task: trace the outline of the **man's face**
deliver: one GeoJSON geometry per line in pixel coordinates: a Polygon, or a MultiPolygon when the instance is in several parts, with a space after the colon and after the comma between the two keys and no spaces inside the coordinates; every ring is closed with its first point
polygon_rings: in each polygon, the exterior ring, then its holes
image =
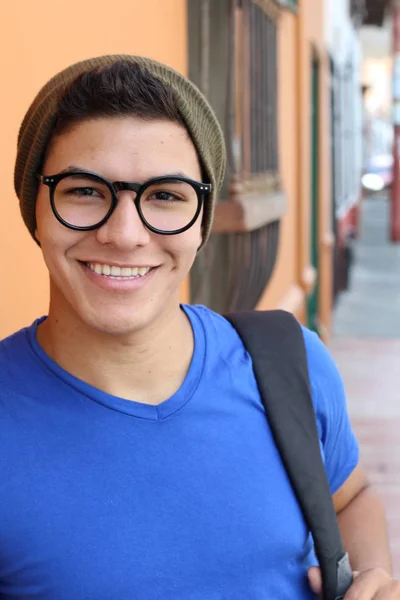
{"type": "MultiPolygon", "coordinates": [[[[36,207],[37,228],[36,232],[51,279],[51,312],[55,315],[66,312],[69,319],[80,321],[92,328],[114,334],[126,334],[147,326],[169,312],[179,301],[179,288],[190,269],[201,241],[201,215],[189,231],[176,235],[161,235],[150,232],[141,222],[134,203],[135,191],[119,191],[117,207],[107,222],[95,231],[75,231],[67,228],[57,221],[50,206],[48,186],[40,185],[36,207]],[[94,272],[88,265],[102,265],[102,271],[108,273],[108,267],[134,268],[129,279],[114,278],[94,272]],[[150,267],[150,271],[144,276],[139,275],[150,267]]],[[[112,181],[129,181],[142,183],[154,177],[179,173],[201,182],[201,171],[195,149],[184,128],[178,124],[167,121],[145,121],[131,117],[87,120],[74,126],[52,140],[42,171],[44,175],[54,175],[72,166],[82,170],[94,172],[112,181]]]]}

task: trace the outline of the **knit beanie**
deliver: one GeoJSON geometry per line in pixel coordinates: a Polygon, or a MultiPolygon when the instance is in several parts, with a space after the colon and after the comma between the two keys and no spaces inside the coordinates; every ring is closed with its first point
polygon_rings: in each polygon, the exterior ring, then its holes
{"type": "Polygon", "coordinates": [[[212,192],[204,207],[203,224],[203,246],[210,233],[215,202],[223,181],[226,161],[226,154],[223,134],[215,115],[208,102],[195,85],[182,75],[168,66],[147,58],[127,55],[106,55],[85,60],[70,66],[53,77],[39,92],[26,113],[19,132],[14,178],[15,190],[20,202],[21,214],[28,229],[33,238],[36,227],[35,208],[38,189],[37,173],[40,168],[56,120],[58,104],[67,89],[79,76],[92,70],[109,66],[120,60],[135,63],[149,72],[172,90],[178,110],[189,132],[209,181],[212,185],[212,192]]]}

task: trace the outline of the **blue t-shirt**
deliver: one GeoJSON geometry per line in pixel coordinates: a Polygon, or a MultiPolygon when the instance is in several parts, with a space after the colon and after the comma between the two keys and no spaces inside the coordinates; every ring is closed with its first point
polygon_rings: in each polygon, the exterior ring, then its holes
{"type": "MultiPolygon", "coordinates": [[[[37,323],[0,342],[0,600],[301,600],[314,598],[306,581],[306,569],[315,562],[312,543],[274,442],[258,392],[250,359],[234,329],[224,318],[203,307],[184,307],[194,330],[195,350],[187,377],[175,395],[155,407],[111,396],[69,375],[48,357],[36,342],[37,323]]],[[[358,448],[349,423],[341,380],[331,358],[317,336],[304,328],[313,394],[323,454],[332,492],[343,484],[358,462],[358,448]]]]}

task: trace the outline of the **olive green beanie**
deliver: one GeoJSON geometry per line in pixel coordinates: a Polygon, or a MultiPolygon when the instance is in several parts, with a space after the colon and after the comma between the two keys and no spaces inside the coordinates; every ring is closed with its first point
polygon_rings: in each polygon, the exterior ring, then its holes
{"type": "Polygon", "coordinates": [[[36,227],[35,207],[38,190],[37,173],[41,165],[56,119],[58,103],[67,89],[77,77],[92,70],[111,65],[118,61],[123,60],[135,63],[147,70],[173,91],[178,110],[190,134],[213,189],[209,201],[205,205],[203,221],[203,245],[207,239],[211,229],[214,206],[217,194],[221,187],[224,175],[226,156],[223,134],[213,111],[203,95],[188,79],[168,66],[147,58],[127,55],[106,55],[85,60],[72,65],[56,75],[41,89],[25,115],[19,133],[14,179],[15,190],[20,202],[20,208],[25,223],[33,238],[36,227]]]}

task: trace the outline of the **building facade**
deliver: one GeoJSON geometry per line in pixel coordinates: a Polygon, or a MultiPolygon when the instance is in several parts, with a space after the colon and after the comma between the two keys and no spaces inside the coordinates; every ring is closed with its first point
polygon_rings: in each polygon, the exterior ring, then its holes
{"type": "Polygon", "coordinates": [[[362,83],[361,79],[362,67],[362,56],[359,32],[365,8],[363,3],[350,0],[326,0],[325,27],[327,47],[330,62],[331,152],[331,167],[332,219],[335,242],[333,271],[334,281],[334,295],[348,288],[352,259],[352,245],[358,229],[358,220],[361,197],[363,112],[362,83]]]}
{"type": "Polygon", "coordinates": [[[225,0],[215,3],[210,0],[188,0],[189,74],[209,98],[224,128],[229,158],[227,177],[217,210],[214,231],[210,244],[198,258],[188,289],[191,301],[204,303],[221,312],[232,310],[282,308],[292,311],[303,322],[327,336],[329,331],[332,305],[332,248],[330,178],[330,148],[326,133],[329,128],[329,64],[324,33],[324,7],[320,0],[306,0],[280,2],[271,0],[225,0]]]}
{"type": "MultiPolygon", "coordinates": [[[[26,6],[21,16],[18,6],[9,3],[0,5],[0,18],[5,25],[0,44],[3,49],[0,70],[10,92],[2,95],[0,116],[3,139],[0,168],[4,183],[3,198],[4,214],[0,222],[1,274],[0,338],[28,323],[46,311],[48,299],[47,274],[38,249],[23,226],[12,185],[12,177],[18,127],[30,101],[43,83],[53,74],[72,62],[97,54],[124,53],[147,55],[164,62],[191,77],[209,98],[224,129],[229,159],[226,179],[216,210],[214,230],[209,245],[200,252],[192,274],[182,288],[182,299],[195,303],[204,303],[221,312],[242,309],[286,308],[326,339],[329,335],[332,309],[335,246],[332,172],[335,168],[331,135],[332,61],[345,70],[350,52],[335,53],[334,33],[327,34],[327,20],[338,0],[327,4],[318,0],[212,0],[115,0],[112,11],[93,0],[82,3],[70,0],[67,11],[63,1],[38,0],[34,6],[26,6]]],[[[357,47],[349,29],[348,40],[341,47],[357,47]]],[[[355,85],[357,64],[355,60],[351,82],[355,85]]]]}

